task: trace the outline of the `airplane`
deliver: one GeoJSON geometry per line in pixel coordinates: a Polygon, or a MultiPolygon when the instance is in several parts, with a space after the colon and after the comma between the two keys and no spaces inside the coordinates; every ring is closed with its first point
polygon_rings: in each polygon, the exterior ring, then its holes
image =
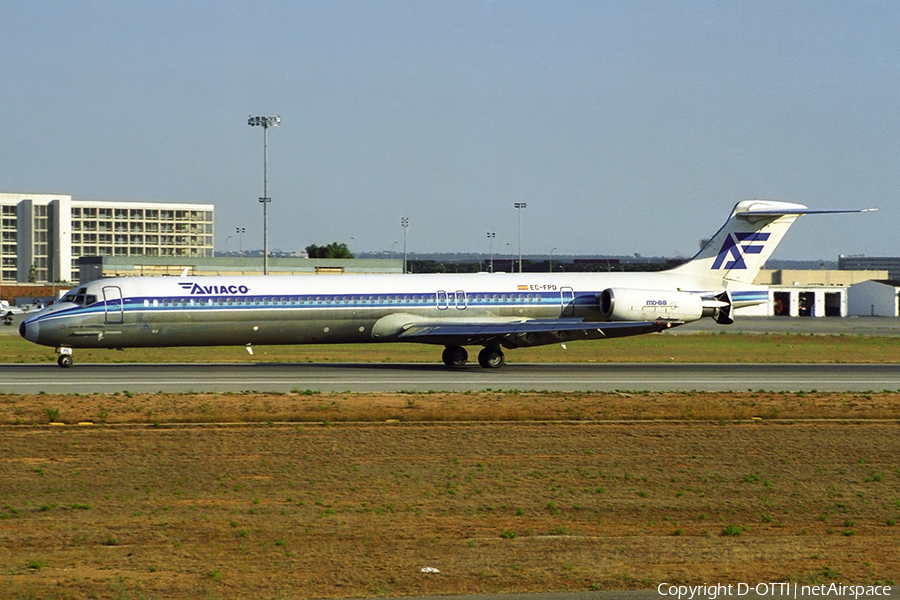
{"type": "Polygon", "coordinates": [[[251,354],[253,345],[389,342],[412,342],[443,346],[442,359],[447,366],[462,367],[469,361],[465,346],[481,346],[477,361],[484,368],[500,368],[506,363],[504,349],[660,332],[707,316],[724,325],[733,323],[735,309],[769,302],[767,288],[751,284],[792,223],[801,215],[862,212],[876,209],[812,210],[801,204],[759,199],[737,202],[723,226],[688,263],[657,273],[570,273],[368,274],[332,276],[198,276],[109,278],[92,281],[67,292],[56,303],[24,319],[18,333],[31,342],[56,348],[59,367],[71,367],[74,348],[123,348],[244,345],[251,354]]]}
{"type": "Polygon", "coordinates": [[[20,315],[38,312],[44,308],[44,303],[28,304],[21,308],[16,306],[11,306],[9,301],[4,300],[0,302],[0,319],[2,319],[5,325],[11,325],[13,320],[13,315],[20,315]]]}

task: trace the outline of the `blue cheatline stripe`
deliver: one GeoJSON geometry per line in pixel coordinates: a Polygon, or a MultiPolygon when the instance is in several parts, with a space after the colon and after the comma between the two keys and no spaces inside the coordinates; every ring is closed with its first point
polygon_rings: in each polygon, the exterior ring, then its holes
{"type": "MultiPolygon", "coordinates": [[[[264,308],[269,309],[298,308],[359,308],[376,307],[381,308],[395,306],[420,307],[457,306],[457,299],[455,293],[445,295],[432,294],[351,294],[309,295],[264,295],[180,296],[128,297],[122,303],[125,310],[156,310],[177,309],[181,310],[240,309],[264,308]]],[[[467,293],[464,302],[466,306],[490,307],[495,306],[560,306],[561,300],[559,293],[499,293],[467,293]]],[[[110,311],[118,311],[120,304],[118,300],[111,302],[100,301],[87,307],[75,307],[53,314],[62,317],[74,311],[81,313],[104,313],[108,304],[110,311]]],[[[598,292],[582,292],[575,295],[574,302],[580,305],[595,304],[598,292]]],[[[573,301],[567,296],[566,301],[573,301]]]]}
{"type": "MultiPolygon", "coordinates": [[[[247,295],[127,297],[122,300],[99,301],[87,307],[77,306],[53,313],[50,318],[64,317],[73,314],[100,314],[124,311],[158,312],[174,310],[224,310],[320,308],[382,308],[391,307],[430,308],[457,307],[455,292],[448,292],[446,296],[435,293],[405,294],[334,294],[312,295],[247,295]]],[[[467,294],[464,306],[471,307],[560,306],[561,298],[559,292],[527,293],[513,293],[507,292],[467,294]]],[[[576,304],[590,304],[596,302],[596,292],[583,292],[576,295],[575,300],[576,304]]],[[[566,300],[571,301],[567,295],[566,300]]]]}
{"type": "Polygon", "coordinates": [[[762,291],[738,291],[732,293],[732,300],[744,302],[749,301],[767,301],[769,297],[769,292],[764,290],[762,291]]]}

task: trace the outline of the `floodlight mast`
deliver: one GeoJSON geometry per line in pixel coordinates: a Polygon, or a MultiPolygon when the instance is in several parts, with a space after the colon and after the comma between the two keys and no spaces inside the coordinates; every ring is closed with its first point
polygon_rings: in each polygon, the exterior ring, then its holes
{"type": "Polygon", "coordinates": [[[403,274],[407,273],[407,234],[409,226],[409,219],[406,217],[401,217],[401,226],[403,229],[403,252],[404,256],[403,261],[403,274]]]}
{"type": "Polygon", "coordinates": [[[519,273],[522,273],[522,266],[523,262],[522,257],[522,249],[521,226],[521,211],[527,208],[527,203],[523,202],[517,202],[513,204],[517,211],[518,219],[518,235],[519,257],[519,273]]]}
{"type": "Polygon", "coordinates": [[[495,237],[495,232],[487,232],[487,238],[489,239],[490,257],[490,273],[494,273],[494,264],[493,245],[493,241],[495,237]]]}
{"type": "Polygon", "coordinates": [[[248,125],[253,126],[259,126],[263,128],[264,136],[264,170],[263,195],[259,200],[263,205],[263,230],[264,238],[263,242],[264,260],[264,275],[268,275],[268,259],[269,255],[268,242],[267,206],[272,201],[267,192],[267,131],[269,127],[278,127],[281,123],[281,116],[272,117],[258,116],[252,116],[248,118],[248,125]]]}

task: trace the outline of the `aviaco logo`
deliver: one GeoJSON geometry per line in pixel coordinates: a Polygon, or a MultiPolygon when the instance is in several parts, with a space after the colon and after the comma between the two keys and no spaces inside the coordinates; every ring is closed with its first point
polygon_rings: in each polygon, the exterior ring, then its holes
{"type": "Polygon", "coordinates": [[[184,282],[179,282],[179,284],[184,290],[193,295],[233,294],[247,294],[249,290],[248,286],[242,285],[238,286],[234,285],[216,285],[202,286],[198,283],[184,282]]]}
{"type": "Polygon", "coordinates": [[[728,234],[712,266],[712,270],[720,269],[724,265],[724,269],[748,269],[744,259],[745,255],[761,253],[765,245],[753,243],[768,241],[770,233],[756,232],[736,232],[732,234],[728,234]]]}

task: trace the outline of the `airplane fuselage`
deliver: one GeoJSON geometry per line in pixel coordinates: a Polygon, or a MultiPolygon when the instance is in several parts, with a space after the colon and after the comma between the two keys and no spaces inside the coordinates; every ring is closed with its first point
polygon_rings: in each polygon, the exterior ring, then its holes
{"type": "MultiPolygon", "coordinates": [[[[553,274],[481,274],[447,275],[344,275],[243,277],[131,278],[102,279],[82,286],[65,297],[82,296],[79,301],[60,302],[43,312],[42,318],[23,325],[23,336],[43,345],[85,348],[275,344],[354,343],[394,341],[404,332],[399,324],[408,314],[414,321],[441,323],[489,318],[507,320],[571,318],[600,323],[605,321],[598,299],[606,288],[645,288],[647,319],[685,320],[667,310],[666,293],[692,282],[663,273],[553,274]]],[[[446,343],[439,338],[408,340],[438,344],[446,343]]],[[[715,292],[695,287],[691,292],[715,292]]],[[[708,285],[708,281],[696,281],[697,286],[708,285]]]]}

